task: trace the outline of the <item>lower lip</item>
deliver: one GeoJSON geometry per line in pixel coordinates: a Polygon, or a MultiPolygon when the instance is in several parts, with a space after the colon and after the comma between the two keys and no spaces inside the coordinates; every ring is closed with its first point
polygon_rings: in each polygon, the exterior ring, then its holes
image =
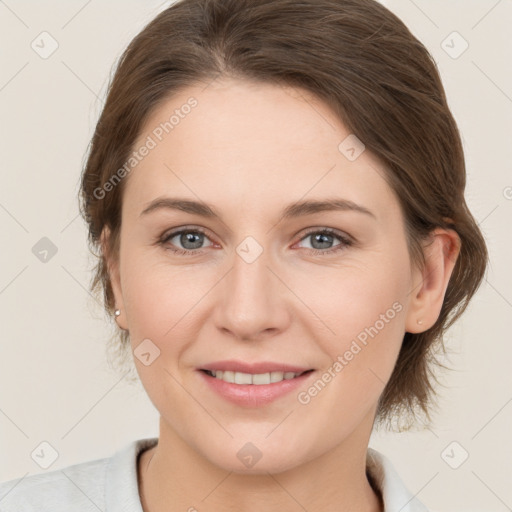
{"type": "Polygon", "coordinates": [[[227,400],[239,406],[254,407],[258,407],[270,403],[279,398],[303,385],[315,372],[313,371],[306,373],[292,379],[285,379],[279,382],[261,385],[229,383],[223,380],[213,377],[201,370],[198,370],[202,377],[210,387],[214,391],[227,400]]]}

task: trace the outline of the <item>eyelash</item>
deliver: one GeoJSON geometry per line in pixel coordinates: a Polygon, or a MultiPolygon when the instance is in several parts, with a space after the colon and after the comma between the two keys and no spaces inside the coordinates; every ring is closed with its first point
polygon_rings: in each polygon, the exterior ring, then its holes
{"type": "MultiPolygon", "coordinates": [[[[309,249],[309,253],[316,256],[319,255],[323,256],[329,254],[336,253],[343,250],[348,247],[352,246],[354,242],[348,237],[333,229],[329,228],[317,229],[319,228],[307,231],[299,241],[301,241],[313,234],[324,234],[331,235],[339,240],[341,243],[332,248],[323,250],[317,249],[309,249]]],[[[209,238],[207,234],[203,229],[194,227],[195,228],[183,228],[163,235],[159,241],[160,245],[165,246],[165,249],[170,251],[177,255],[192,256],[203,253],[201,249],[190,250],[182,249],[174,249],[167,246],[168,242],[176,236],[185,233],[199,233],[204,235],[209,238]]]]}

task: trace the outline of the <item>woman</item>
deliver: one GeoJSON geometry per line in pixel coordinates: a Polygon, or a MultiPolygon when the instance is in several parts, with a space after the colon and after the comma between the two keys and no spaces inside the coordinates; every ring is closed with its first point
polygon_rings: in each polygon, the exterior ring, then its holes
{"type": "Polygon", "coordinates": [[[424,47],[395,16],[374,0],[182,0],[162,12],[132,41],[119,63],[91,144],[82,179],[81,202],[92,245],[100,253],[92,289],[103,291],[106,309],[117,321],[120,346],[132,351],[137,372],[160,417],[159,438],[136,440],[112,457],[83,463],[2,486],[2,510],[118,510],[144,512],[207,510],[424,511],[426,507],[408,491],[386,457],[367,446],[374,425],[398,423],[404,428],[428,416],[433,397],[431,355],[446,329],[461,315],[483,278],[487,260],[486,244],[464,200],[465,172],[462,144],[435,65],[424,47]]]}

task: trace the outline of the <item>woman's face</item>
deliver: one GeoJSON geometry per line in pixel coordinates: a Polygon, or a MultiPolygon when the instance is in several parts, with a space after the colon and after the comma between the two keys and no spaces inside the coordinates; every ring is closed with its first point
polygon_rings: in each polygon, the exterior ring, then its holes
{"type": "Polygon", "coordinates": [[[402,214],[396,197],[383,178],[385,170],[323,103],[301,90],[243,81],[226,80],[184,90],[154,110],[134,148],[140,155],[125,181],[118,273],[112,277],[117,306],[122,312],[117,322],[129,332],[137,370],[151,400],[161,414],[161,427],[179,438],[215,465],[234,471],[275,472],[291,468],[356,440],[366,445],[380,395],[393,370],[405,331],[417,322],[410,307],[411,291],[418,283],[409,260],[402,214]],[[231,384],[207,375],[202,369],[235,370],[237,363],[274,363],[273,369],[265,365],[244,373],[269,374],[275,382],[268,384],[238,384],[248,375],[231,375],[239,380],[231,384]],[[279,369],[286,365],[313,372],[279,383],[279,369]],[[299,202],[337,202],[337,207],[291,206],[299,202]],[[175,209],[170,202],[178,200],[190,202],[175,209]]]}

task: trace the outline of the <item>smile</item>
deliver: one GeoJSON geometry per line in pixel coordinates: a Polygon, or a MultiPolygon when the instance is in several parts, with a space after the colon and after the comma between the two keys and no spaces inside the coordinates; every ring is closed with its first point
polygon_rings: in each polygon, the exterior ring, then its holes
{"type": "Polygon", "coordinates": [[[207,387],[208,391],[238,406],[254,408],[264,406],[282,397],[296,395],[291,393],[302,386],[306,386],[308,381],[316,372],[312,370],[307,370],[299,373],[293,372],[274,371],[266,373],[254,374],[224,370],[208,370],[202,369],[197,372],[207,387]]]}
{"type": "Polygon", "coordinates": [[[275,371],[266,373],[254,374],[240,372],[216,370],[203,370],[209,375],[217,379],[223,380],[225,382],[243,385],[266,385],[292,379],[298,377],[313,370],[308,370],[300,373],[275,371]]]}

